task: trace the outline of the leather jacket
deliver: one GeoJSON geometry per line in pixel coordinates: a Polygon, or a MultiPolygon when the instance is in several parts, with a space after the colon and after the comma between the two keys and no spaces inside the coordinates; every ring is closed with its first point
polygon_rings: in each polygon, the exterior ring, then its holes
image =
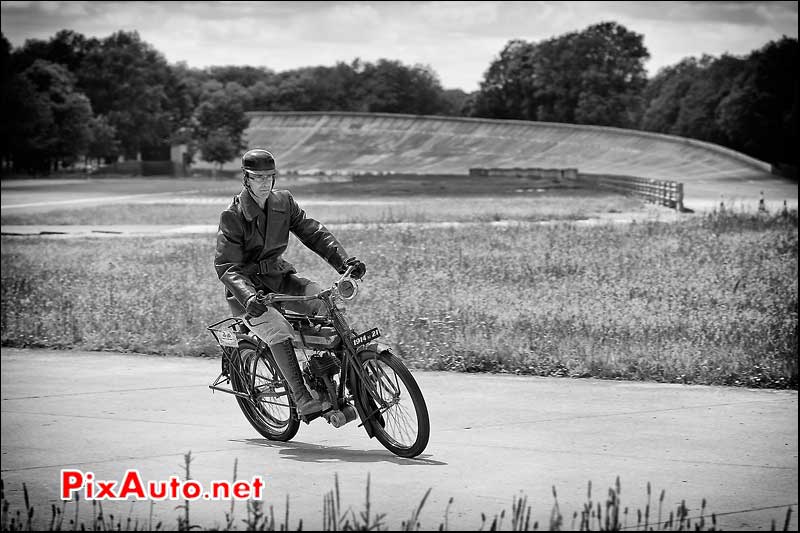
{"type": "Polygon", "coordinates": [[[244,187],[221,216],[217,236],[214,264],[217,275],[226,288],[226,297],[233,313],[238,316],[244,313],[247,300],[259,290],[278,292],[286,277],[297,272],[292,264],[281,258],[288,245],[289,231],[295,234],[303,244],[320,256],[339,272],[345,271],[344,264],[348,256],[339,242],[322,224],[306,215],[296,202],[288,190],[274,190],[270,193],[263,211],[244,187]]]}

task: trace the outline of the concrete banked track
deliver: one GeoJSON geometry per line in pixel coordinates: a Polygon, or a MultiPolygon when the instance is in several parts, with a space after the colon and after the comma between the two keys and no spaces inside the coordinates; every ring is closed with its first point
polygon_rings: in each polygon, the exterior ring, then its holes
{"type": "Polygon", "coordinates": [[[708,179],[762,179],[771,176],[768,164],[720,146],[684,138],[615,128],[538,122],[447,117],[337,112],[252,112],[246,136],[248,147],[264,147],[275,153],[281,169],[301,171],[375,172],[463,174],[471,167],[510,167],[577,168],[581,172],[631,175],[648,178],[689,182],[708,179]]]}

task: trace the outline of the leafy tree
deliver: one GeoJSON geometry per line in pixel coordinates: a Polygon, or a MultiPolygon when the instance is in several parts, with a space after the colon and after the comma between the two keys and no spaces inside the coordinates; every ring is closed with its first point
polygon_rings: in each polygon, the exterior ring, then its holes
{"type": "Polygon", "coordinates": [[[88,146],[87,156],[94,159],[98,159],[108,163],[113,161],[119,154],[120,150],[115,128],[105,116],[99,115],[92,118],[89,123],[90,139],[88,146]]]}
{"type": "Polygon", "coordinates": [[[717,121],[717,108],[728,95],[733,87],[734,81],[743,70],[744,60],[728,55],[724,55],[716,60],[707,56],[700,62],[701,67],[688,90],[682,99],[679,113],[669,133],[681,136],[690,137],[720,144],[725,145],[728,139],[726,134],[717,121]]]}
{"type": "Polygon", "coordinates": [[[179,84],[183,89],[182,97],[185,98],[191,110],[187,115],[191,117],[195,108],[199,105],[205,83],[214,79],[208,74],[207,70],[188,67],[185,62],[179,62],[172,66],[172,74],[179,84]]]}
{"type": "Polygon", "coordinates": [[[386,111],[390,109],[400,113],[435,114],[450,113],[457,114],[445,99],[436,74],[427,66],[416,65],[411,68],[396,61],[381,60],[377,64],[365,63],[357,58],[349,63],[339,61],[333,66],[304,67],[276,73],[266,68],[226,66],[208,68],[200,71],[178,64],[177,69],[179,78],[187,84],[197,105],[203,100],[202,94],[215,91],[231,82],[235,82],[247,90],[250,96],[244,110],[287,111],[386,111]]]}
{"type": "Polygon", "coordinates": [[[21,72],[29,67],[38,59],[44,60],[61,65],[74,74],[78,73],[88,50],[97,45],[98,41],[94,39],[88,39],[81,34],[70,30],[59,30],[50,40],[29,39],[19,50],[15,51],[13,60],[15,72],[21,72]]]}
{"type": "Polygon", "coordinates": [[[166,62],[163,55],[141,40],[137,32],[126,32],[120,31],[90,47],[81,65],[79,76],[79,83],[91,100],[96,112],[105,116],[116,129],[121,143],[121,148],[126,158],[139,158],[142,152],[152,147],[165,145],[171,133],[189,118],[191,100],[186,100],[181,92],[185,88],[166,62]]]}
{"type": "Polygon", "coordinates": [[[442,106],[442,114],[450,116],[468,116],[470,110],[472,93],[467,93],[460,89],[444,89],[441,94],[442,106]]]}
{"type": "Polygon", "coordinates": [[[15,168],[36,172],[47,172],[61,163],[70,164],[87,151],[91,133],[87,125],[92,115],[91,105],[87,97],[76,90],[74,77],[62,66],[43,60],[36,60],[30,67],[10,80],[4,103],[9,127],[4,132],[7,137],[6,155],[13,160],[15,168]]]}
{"type": "Polygon", "coordinates": [[[643,92],[643,99],[646,103],[640,122],[641,129],[663,133],[672,132],[680,111],[683,99],[698,76],[701,67],[695,58],[687,58],[673,66],[662,68],[650,82],[643,92]]]}
{"type": "Polygon", "coordinates": [[[252,110],[265,111],[278,111],[276,103],[279,99],[280,91],[276,84],[260,81],[251,86],[250,90],[252,110]]]}
{"type": "Polygon", "coordinates": [[[248,88],[259,82],[265,83],[269,83],[273,80],[275,75],[273,71],[264,67],[240,66],[234,66],[213,66],[205,69],[205,73],[211,78],[215,79],[224,84],[234,82],[243,87],[248,88]]]}
{"type": "Polygon", "coordinates": [[[579,63],[575,65],[580,81],[574,119],[576,123],[629,127],[635,126],[638,122],[641,105],[640,95],[647,82],[644,61],[649,58],[649,54],[643,43],[643,36],[628,30],[623,26],[613,22],[604,22],[590,27],[579,34],[577,55],[579,63]]]}
{"type": "Polygon", "coordinates": [[[92,136],[90,125],[92,118],[92,110],[90,101],[83,93],[73,92],[65,95],[64,102],[54,102],[54,111],[57,130],[56,135],[59,139],[52,154],[62,163],[68,165],[75,162],[87,153],[92,136]]]}
{"type": "Polygon", "coordinates": [[[485,73],[479,93],[476,97],[472,112],[476,116],[593,124],[627,127],[637,123],[640,104],[639,96],[647,81],[643,63],[650,56],[643,44],[643,37],[614,22],[604,22],[589,27],[581,32],[573,32],[534,44],[519,40],[511,40],[485,73]]]}
{"type": "Polygon", "coordinates": [[[250,93],[238,83],[231,82],[222,87],[210,83],[205,86],[206,92],[202,95],[203,100],[196,110],[194,120],[194,131],[204,160],[211,162],[220,162],[220,157],[226,156],[222,162],[226,162],[233,158],[237,152],[245,147],[243,140],[243,134],[249,123],[244,111],[248,104],[250,93]]]}
{"type": "Polygon", "coordinates": [[[315,93],[319,96],[314,104],[318,109],[323,110],[354,111],[360,109],[360,102],[363,97],[363,93],[359,70],[359,59],[350,64],[339,62],[333,67],[317,67],[312,70],[313,79],[318,87],[315,93]]]}
{"type": "Polygon", "coordinates": [[[328,96],[317,83],[317,74],[325,70],[321,67],[318,69],[307,67],[283,72],[278,75],[277,89],[273,95],[272,109],[278,111],[312,111],[327,110],[327,100],[328,96]]]}
{"type": "Polygon", "coordinates": [[[427,66],[418,65],[408,68],[400,62],[381,59],[375,64],[367,63],[359,76],[363,91],[362,110],[370,112],[433,114],[440,112],[443,106],[440,96],[442,89],[439,81],[434,72],[427,66]]]}
{"type": "Polygon", "coordinates": [[[730,91],[717,107],[718,123],[732,147],[766,161],[798,166],[797,148],[798,79],[796,75],[798,63],[798,40],[785,37],[777,42],[771,42],[749,56],[740,75],[736,78],[730,91]]]}
{"type": "Polygon", "coordinates": [[[350,63],[338,62],[334,67],[305,67],[282,72],[274,76],[272,80],[260,80],[249,87],[252,100],[252,109],[279,111],[358,111],[434,114],[446,112],[447,104],[442,95],[442,90],[436,75],[429,67],[418,65],[408,67],[397,61],[382,60],[377,63],[363,63],[359,58],[350,63]]]}
{"type": "Polygon", "coordinates": [[[209,132],[207,136],[199,141],[199,147],[205,161],[217,163],[221,170],[223,164],[236,157],[241,149],[241,146],[237,144],[235,140],[231,138],[229,131],[225,129],[219,129],[209,132]]]}
{"type": "Polygon", "coordinates": [[[227,130],[233,139],[242,133],[249,123],[244,111],[248,104],[250,96],[249,92],[237,83],[232,82],[222,87],[207,86],[208,91],[203,94],[201,103],[195,111],[196,131],[199,137],[207,137],[213,130],[227,130]]]}
{"type": "Polygon", "coordinates": [[[663,69],[648,85],[643,94],[647,106],[641,121],[641,129],[667,133],[704,140],[727,146],[768,162],[796,166],[798,81],[796,77],[798,48],[797,39],[784,38],[777,42],[772,42],[744,57],[725,55],[718,58],[706,55],[699,59],[687,58],[674,66],[663,69]]]}
{"type": "Polygon", "coordinates": [[[2,122],[3,152],[4,166],[13,167],[16,171],[39,172],[49,172],[51,163],[48,154],[50,138],[45,136],[46,132],[53,131],[53,114],[45,96],[38,93],[32,81],[21,75],[16,75],[4,81],[2,122]]]}
{"type": "Polygon", "coordinates": [[[20,109],[17,106],[18,102],[13,101],[19,90],[13,87],[14,82],[12,72],[11,57],[12,45],[5,36],[0,32],[0,112],[3,118],[0,122],[0,157],[2,157],[2,166],[3,170],[13,160],[11,144],[14,136],[15,123],[12,118],[12,114],[20,109]]]}
{"type": "Polygon", "coordinates": [[[500,53],[499,57],[491,63],[480,85],[480,89],[475,97],[472,109],[473,116],[492,118],[536,119],[536,111],[530,100],[535,92],[533,68],[536,52],[536,46],[521,40],[510,40],[500,53]]]}

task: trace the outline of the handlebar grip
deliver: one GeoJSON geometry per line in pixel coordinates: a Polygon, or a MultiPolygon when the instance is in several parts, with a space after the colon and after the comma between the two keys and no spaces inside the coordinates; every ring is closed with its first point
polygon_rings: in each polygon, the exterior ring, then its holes
{"type": "Polygon", "coordinates": [[[272,297],[274,293],[267,293],[263,290],[259,290],[254,297],[260,302],[268,305],[272,303],[272,297]]]}

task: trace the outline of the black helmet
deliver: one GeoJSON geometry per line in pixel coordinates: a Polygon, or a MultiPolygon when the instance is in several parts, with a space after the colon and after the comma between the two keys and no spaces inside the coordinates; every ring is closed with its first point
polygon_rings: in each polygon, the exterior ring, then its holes
{"type": "Polygon", "coordinates": [[[266,171],[275,170],[276,167],[274,158],[272,154],[266,150],[262,149],[253,149],[246,152],[242,157],[242,169],[246,171],[266,171]]]}

